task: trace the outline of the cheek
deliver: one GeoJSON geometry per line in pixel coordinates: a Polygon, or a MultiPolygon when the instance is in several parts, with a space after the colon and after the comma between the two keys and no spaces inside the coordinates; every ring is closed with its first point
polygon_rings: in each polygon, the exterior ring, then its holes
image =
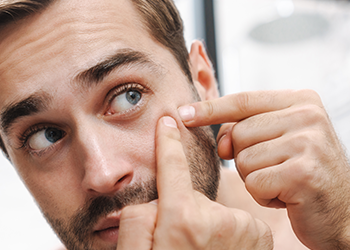
{"type": "Polygon", "coordinates": [[[142,180],[149,178],[154,177],[156,172],[155,168],[156,164],[155,159],[155,135],[157,119],[150,117],[143,122],[139,122],[133,129],[129,130],[124,134],[123,139],[126,146],[126,151],[128,156],[128,160],[134,167],[135,181],[142,180]]]}
{"type": "Polygon", "coordinates": [[[157,124],[160,118],[164,116],[170,116],[176,119],[178,125],[181,133],[184,134],[185,139],[189,132],[182,122],[178,115],[177,108],[185,102],[183,98],[179,98],[178,96],[170,95],[166,92],[156,96],[148,103],[147,112],[134,123],[130,127],[130,125],[121,130],[127,131],[127,135],[122,137],[126,139],[123,144],[128,145],[128,151],[132,157],[134,164],[137,169],[137,174],[140,173],[144,176],[146,171],[154,177],[156,173],[156,162],[155,147],[156,149],[155,139],[157,124]]]}
{"type": "MultiPolygon", "coordinates": [[[[135,176],[134,177],[136,182],[154,177],[156,173],[155,146],[155,141],[156,127],[159,119],[163,116],[167,115],[176,119],[184,142],[184,150],[186,151],[186,138],[189,138],[190,133],[184,125],[178,115],[177,110],[178,107],[192,101],[192,96],[182,97],[180,93],[176,91],[173,95],[160,95],[162,98],[154,98],[148,105],[147,111],[135,121],[113,128],[106,129],[109,135],[106,135],[106,141],[111,148],[122,150],[122,154],[117,154],[133,166],[135,176]]],[[[86,199],[86,195],[81,188],[81,173],[74,170],[73,166],[77,163],[73,156],[68,154],[68,157],[63,157],[54,164],[58,167],[53,167],[54,171],[43,171],[34,167],[22,168],[18,171],[30,191],[43,211],[52,214],[57,218],[66,217],[71,215],[79,208],[83,205],[86,199]]],[[[19,161],[17,164],[21,165],[19,161]]],[[[29,165],[27,163],[22,165],[29,165]]]]}

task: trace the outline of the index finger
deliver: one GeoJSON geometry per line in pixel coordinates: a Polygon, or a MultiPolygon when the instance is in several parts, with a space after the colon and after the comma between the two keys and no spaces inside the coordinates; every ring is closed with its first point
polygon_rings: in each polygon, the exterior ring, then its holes
{"type": "Polygon", "coordinates": [[[311,90],[277,90],[273,91],[260,91],[244,92],[228,95],[217,99],[201,102],[194,103],[190,105],[180,107],[178,110],[181,117],[185,125],[191,127],[233,122],[238,122],[252,116],[263,113],[285,109],[298,104],[313,103],[318,105],[322,105],[318,94],[311,90]]]}
{"type": "Polygon", "coordinates": [[[175,120],[170,117],[162,117],[158,123],[156,135],[156,149],[157,171],[157,186],[159,198],[159,205],[166,204],[172,204],[181,200],[186,196],[193,195],[192,184],[188,165],[181,141],[181,137],[175,120]]]}

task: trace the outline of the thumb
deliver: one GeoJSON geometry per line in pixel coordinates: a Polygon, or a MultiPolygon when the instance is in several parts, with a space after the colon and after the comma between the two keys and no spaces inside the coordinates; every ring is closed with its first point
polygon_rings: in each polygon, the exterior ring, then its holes
{"type": "Polygon", "coordinates": [[[130,206],[123,208],[121,214],[119,232],[118,246],[118,250],[126,250],[130,249],[141,250],[151,250],[153,246],[153,236],[156,225],[157,213],[157,205],[155,201],[150,203],[130,206]]]}

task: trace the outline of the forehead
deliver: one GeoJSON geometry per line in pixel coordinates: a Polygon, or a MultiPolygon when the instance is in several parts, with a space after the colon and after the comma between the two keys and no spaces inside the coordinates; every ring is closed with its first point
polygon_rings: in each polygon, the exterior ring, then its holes
{"type": "MultiPolygon", "coordinates": [[[[26,97],[29,93],[41,90],[45,91],[52,87],[66,84],[81,70],[93,66],[102,58],[112,54],[115,50],[127,48],[145,52],[151,55],[159,55],[160,46],[155,43],[145,28],[136,8],[130,0],[59,0],[41,13],[23,20],[15,25],[7,27],[0,40],[0,108],[12,102],[16,99],[26,97]]],[[[166,53],[165,49],[162,53],[166,53]]]]}

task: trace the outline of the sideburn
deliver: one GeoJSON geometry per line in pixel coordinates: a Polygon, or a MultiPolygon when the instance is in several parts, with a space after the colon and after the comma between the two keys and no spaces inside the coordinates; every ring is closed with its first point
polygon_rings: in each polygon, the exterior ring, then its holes
{"type": "Polygon", "coordinates": [[[217,146],[216,142],[214,138],[213,132],[209,126],[204,127],[196,128],[189,128],[189,130],[193,136],[193,141],[190,146],[188,150],[190,157],[187,157],[188,162],[190,170],[192,183],[195,190],[200,192],[207,196],[210,200],[215,201],[217,197],[218,188],[220,179],[220,169],[221,163],[217,153],[217,146]]]}

